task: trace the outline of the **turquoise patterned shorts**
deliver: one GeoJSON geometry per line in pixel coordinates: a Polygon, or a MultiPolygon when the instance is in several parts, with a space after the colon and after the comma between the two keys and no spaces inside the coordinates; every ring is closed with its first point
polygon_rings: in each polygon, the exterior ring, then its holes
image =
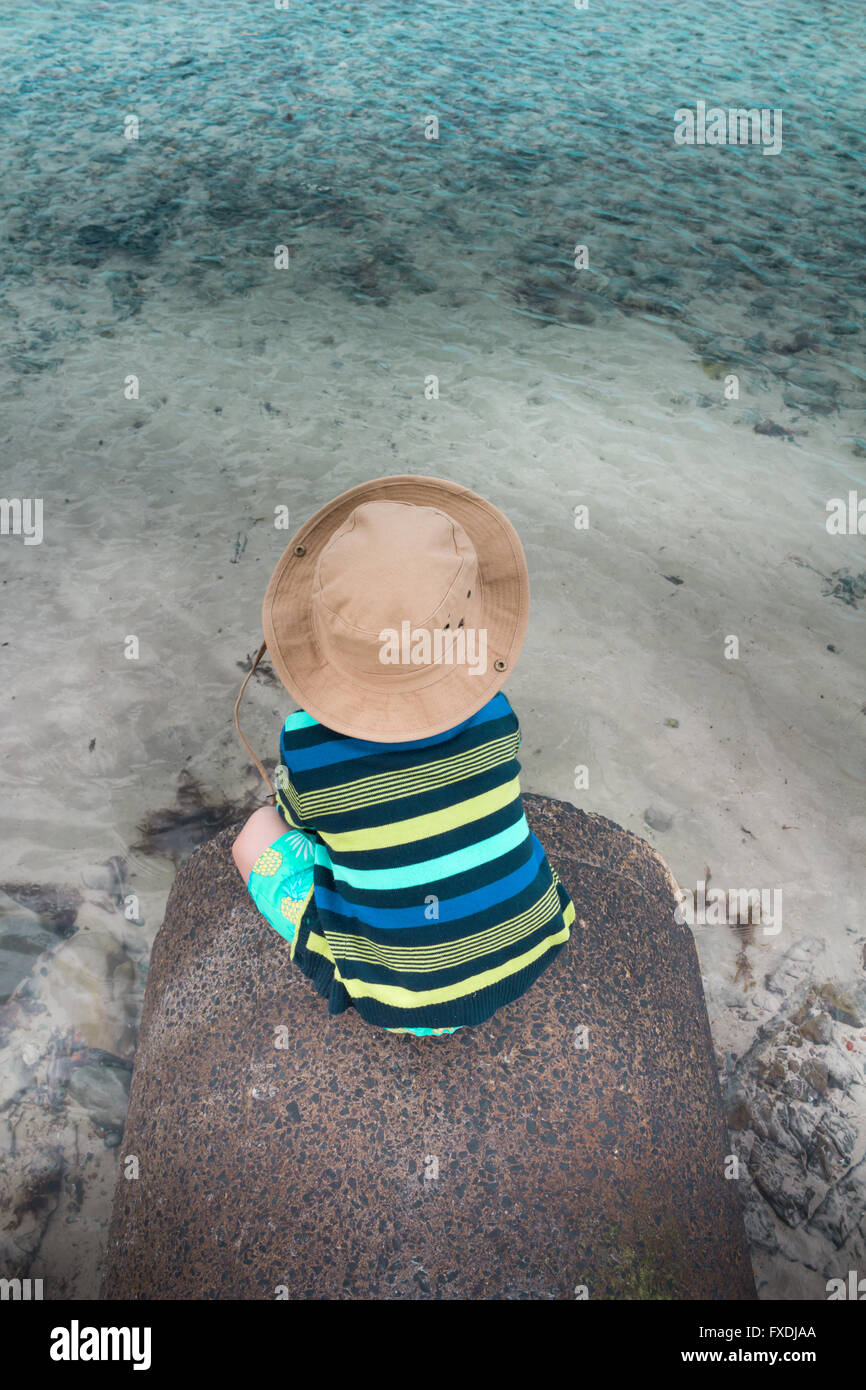
{"type": "MultiPolygon", "coordinates": [[[[247,885],[249,892],[261,914],[287,942],[292,943],[303,916],[313,895],[315,842],[312,837],[300,830],[288,830],[259,855],[252,868],[247,885]]],[[[457,1032],[458,1028],[392,1028],[384,1030],[393,1033],[408,1033],[417,1036],[432,1036],[457,1032]]]]}
{"type": "Polygon", "coordinates": [[[252,868],[248,882],[248,890],[261,913],[284,939],[291,943],[313,893],[314,863],[314,841],[302,831],[288,830],[259,855],[252,868]]]}

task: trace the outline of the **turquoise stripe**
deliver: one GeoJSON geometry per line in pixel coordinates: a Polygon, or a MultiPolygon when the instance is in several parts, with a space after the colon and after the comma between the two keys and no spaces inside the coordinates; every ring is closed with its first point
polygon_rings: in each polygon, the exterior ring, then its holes
{"type": "Polygon", "coordinates": [[[526,817],[523,813],[517,822],[503,831],[466,848],[446,855],[391,869],[354,869],[341,865],[335,866],[324,843],[316,842],[316,863],[330,870],[336,883],[343,882],[366,891],[383,891],[413,887],[466,872],[498,858],[524,842],[530,833],[526,817]]]}
{"type": "Polygon", "coordinates": [[[289,715],[285,722],[284,728],[288,731],[300,729],[305,727],[316,726],[319,722],[303,710],[298,710],[289,715]]]}
{"type": "MultiPolygon", "coordinates": [[[[444,733],[431,738],[384,744],[387,748],[398,750],[418,748],[428,745],[433,745],[446,738],[450,738],[465,728],[484,722],[486,718],[499,718],[508,713],[514,714],[503,693],[499,691],[489,702],[473,715],[444,733]]],[[[291,731],[313,726],[326,727],[302,709],[287,715],[283,731],[291,731]]],[[[352,738],[353,743],[361,743],[370,751],[375,753],[381,750],[383,742],[357,739],[352,738]]],[[[349,736],[336,735],[341,740],[349,736]]]]}

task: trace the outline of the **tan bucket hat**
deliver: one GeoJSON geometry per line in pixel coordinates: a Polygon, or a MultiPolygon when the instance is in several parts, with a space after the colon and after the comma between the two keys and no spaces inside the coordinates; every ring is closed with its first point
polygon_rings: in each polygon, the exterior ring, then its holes
{"type": "Polygon", "coordinates": [[[468,488],[446,480],[420,475],[382,477],[352,488],[324,506],[297,531],[281,557],[268,584],[262,611],[264,640],[236,699],[235,720],[240,737],[267,782],[267,775],[240,730],[237,711],[247,683],[267,648],[280,681],[305,712],[332,730],[373,742],[404,742],[444,732],[475,714],[499,690],[514,668],[525,637],[529,610],[529,580],[524,552],[515,528],[495,506],[468,488]]]}

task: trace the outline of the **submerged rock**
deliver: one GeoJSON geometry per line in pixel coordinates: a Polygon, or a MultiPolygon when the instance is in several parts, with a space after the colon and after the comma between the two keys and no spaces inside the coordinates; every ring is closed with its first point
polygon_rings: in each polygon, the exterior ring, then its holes
{"type": "Polygon", "coordinates": [[[6,912],[4,903],[0,899],[0,1004],[5,1004],[22,981],[27,979],[39,955],[56,944],[56,938],[40,925],[38,918],[33,914],[6,912]]]}
{"type": "Polygon", "coordinates": [[[153,951],[120,1164],[134,1154],[139,1176],[119,1178],[106,1256],[103,1297],[123,1299],[422,1298],[499,1299],[747,1299],[755,1296],[736,1182],[726,1178],[727,1141],[696,952],[691,932],[674,921],[675,883],[649,844],[605,820],[561,802],[525,797],[529,819],[574,899],[577,917],[568,946],[529,992],[482,1025],[443,1039],[396,1037],[368,1026],[352,1011],[333,1018],[252,903],[231,860],[232,826],[193,853],[177,877],[153,951]]]}
{"type": "Polygon", "coordinates": [[[0,1004],[6,1003],[19,985],[28,978],[39,956],[54,947],[72,932],[81,899],[77,891],[61,885],[17,883],[2,883],[0,887],[0,1004]]]}
{"type": "Polygon", "coordinates": [[[67,937],[73,932],[82,897],[79,891],[65,885],[53,884],[0,882],[0,892],[26,910],[37,915],[46,929],[62,937],[67,937]]]}
{"type": "Polygon", "coordinates": [[[815,390],[800,386],[787,384],[783,389],[782,396],[784,404],[791,409],[806,410],[816,414],[831,414],[836,408],[836,404],[832,394],[827,394],[822,391],[815,390]]]}
{"type": "Polygon", "coordinates": [[[754,433],[765,436],[792,439],[793,435],[791,431],[771,420],[761,420],[753,426],[754,433]]]}
{"type": "Polygon", "coordinates": [[[131,1068],[121,1062],[119,1066],[95,1064],[84,1064],[73,1069],[67,1085],[67,1094],[86,1111],[96,1126],[101,1129],[122,1131],[126,1113],[131,1068]]]}
{"type": "Polygon", "coordinates": [[[851,1163],[863,1151],[866,1129],[863,1119],[866,1096],[866,1035],[851,1030],[859,1027],[862,984],[856,981],[849,989],[835,981],[816,983],[812,978],[823,944],[813,937],[792,946],[766,982],[778,1002],[776,1014],[759,1029],[751,1047],[731,1068],[726,1081],[728,1121],[736,1151],[745,1167],[746,1224],[755,1253],[758,1290],[779,1298],[779,1269],[787,1269],[787,1297],[826,1298],[826,1280],[841,1277],[866,1259],[866,1246],[858,1231],[866,1213],[866,1162],[851,1163]]]}
{"type": "Polygon", "coordinates": [[[100,224],[86,224],[78,229],[77,238],[78,243],[83,246],[103,249],[117,244],[119,240],[119,232],[100,224]]]}

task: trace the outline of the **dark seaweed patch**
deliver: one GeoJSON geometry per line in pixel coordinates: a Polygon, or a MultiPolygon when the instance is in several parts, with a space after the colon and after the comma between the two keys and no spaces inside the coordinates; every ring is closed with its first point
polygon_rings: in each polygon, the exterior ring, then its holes
{"type": "Polygon", "coordinates": [[[854,576],[844,569],[832,572],[830,576],[825,577],[825,587],[823,591],[824,596],[830,596],[838,599],[848,606],[856,607],[859,601],[866,597],[866,571],[854,576]]]}
{"type": "MultiPolygon", "coordinates": [[[[167,855],[177,863],[181,862],[199,845],[204,843],[226,827],[233,825],[246,818],[261,800],[258,791],[248,792],[242,799],[208,803],[204,790],[190,770],[184,769],[178,776],[177,805],[150,812],[138,828],[142,839],[131,848],[142,853],[167,855]]],[[[266,771],[273,768],[265,762],[266,771]]]]}

